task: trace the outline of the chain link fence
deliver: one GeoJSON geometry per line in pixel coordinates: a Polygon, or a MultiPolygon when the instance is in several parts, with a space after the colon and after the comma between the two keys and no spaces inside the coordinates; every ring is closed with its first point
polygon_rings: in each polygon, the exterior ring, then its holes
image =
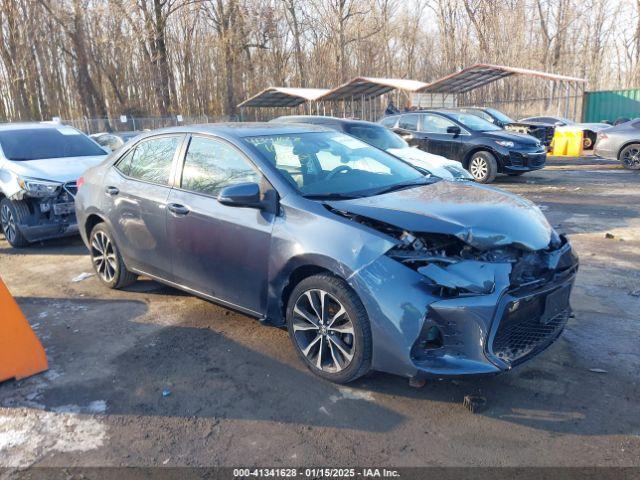
{"type": "Polygon", "coordinates": [[[143,131],[175,126],[199,124],[216,123],[234,121],[238,121],[238,116],[215,116],[202,115],[198,116],[145,117],[123,116],[118,117],[98,118],[59,119],[60,122],[74,127],[88,134],[108,132],[143,131]]]}

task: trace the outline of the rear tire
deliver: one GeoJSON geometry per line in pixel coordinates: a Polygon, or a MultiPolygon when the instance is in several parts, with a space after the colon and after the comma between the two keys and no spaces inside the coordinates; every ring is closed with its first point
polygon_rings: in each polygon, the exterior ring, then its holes
{"type": "Polygon", "coordinates": [[[0,225],[7,241],[13,248],[20,248],[29,245],[29,243],[20,230],[19,226],[30,214],[27,203],[23,201],[12,201],[4,197],[0,203],[0,225]]]}
{"type": "Polygon", "coordinates": [[[357,295],[344,280],[329,274],[319,274],[304,279],[293,290],[289,298],[286,313],[287,326],[291,340],[300,358],[314,374],[336,383],[348,383],[366,374],[371,369],[372,347],[372,340],[369,320],[365,308],[357,295]]]}
{"type": "Polygon", "coordinates": [[[634,143],[629,145],[628,145],[620,151],[619,158],[623,165],[626,169],[636,170],[640,170],[640,143],[634,143]]]}
{"type": "Polygon", "coordinates": [[[137,275],[127,270],[121,255],[110,231],[104,223],[99,223],[93,229],[89,237],[90,253],[93,267],[99,280],[108,287],[114,289],[120,289],[128,286],[134,283],[137,279],[137,275]]]}
{"type": "Polygon", "coordinates": [[[487,151],[480,151],[473,153],[469,161],[469,165],[468,170],[474,178],[476,182],[483,183],[490,183],[495,179],[498,170],[495,156],[491,153],[487,151]]]}

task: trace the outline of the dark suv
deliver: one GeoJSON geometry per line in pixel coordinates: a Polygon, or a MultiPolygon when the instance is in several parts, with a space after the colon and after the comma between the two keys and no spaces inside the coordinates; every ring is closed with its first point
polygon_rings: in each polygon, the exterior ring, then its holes
{"type": "Polygon", "coordinates": [[[463,113],[469,113],[477,116],[495,125],[511,132],[528,134],[538,139],[545,147],[550,147],[555,131],[555,126],[552,124],[547,124],[535,122],[519,121],[514,120],[504,113],[496,109],[488,107],[460,107],[453,109],[463,113]]]}
{"type": "Polygon", "coordinates": [[[459,161],[474,177],[479,183],[491,183],[497,174],[520,175],[526,172],[543,168],[546,161],[546,149],[539,140],[529,135],[508,132],[478,116],[453,110],[423,110],[404,113],[383,118],[380,123],[403,137],[408,143],[428,152],[459,161]]]}

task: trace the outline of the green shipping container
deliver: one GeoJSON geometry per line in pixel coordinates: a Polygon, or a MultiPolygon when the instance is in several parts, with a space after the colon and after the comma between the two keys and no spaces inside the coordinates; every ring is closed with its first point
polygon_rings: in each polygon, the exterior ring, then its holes
{"type": "Polygon", "coordinates": [[[617,119],[623,117],[632,119],[640,116],[640,88],[636,89],[585,92],[583,115],[583,122],[600,122],[606,120],[613,122],[617,119]]]}

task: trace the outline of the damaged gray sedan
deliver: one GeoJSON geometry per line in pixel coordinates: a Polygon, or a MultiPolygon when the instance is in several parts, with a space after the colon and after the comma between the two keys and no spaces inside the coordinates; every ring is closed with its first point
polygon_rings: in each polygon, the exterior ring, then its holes
{"type": "Polygon", "coordinates": [[[83,175],[76,202],[80,230],[100,280],[111,288],[124,288],[142,274],[260,319],[266,325],[285,326],[301,359],[315,373],[334,382],[350,382],[373,369],[415,378],[501,373],[541,352],[560,335],[570,315],[569,298],[579,263],[567,239],[556,233],[536,206],[520,197],[485,186],[427,177],[398,159],[352,137],[320,127],[270,123],[179,127],[146,134],[83,175]]]}

